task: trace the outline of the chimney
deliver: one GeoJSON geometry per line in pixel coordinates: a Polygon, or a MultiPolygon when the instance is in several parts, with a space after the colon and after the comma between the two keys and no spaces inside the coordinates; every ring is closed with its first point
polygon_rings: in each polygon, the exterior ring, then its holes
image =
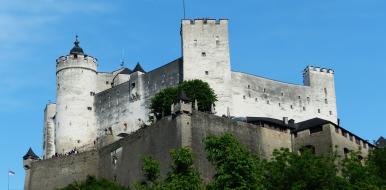
{"type": "Polygon", "coordinates": [[[283,117],[283,123],[286,125],[288,125],[288,117],[283,117]]]}

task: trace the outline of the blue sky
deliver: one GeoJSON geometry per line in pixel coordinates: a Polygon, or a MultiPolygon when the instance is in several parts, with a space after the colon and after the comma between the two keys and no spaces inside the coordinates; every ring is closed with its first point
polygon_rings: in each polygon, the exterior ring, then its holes
{"type": "MultiPolygon", "coordinates": [[[[72,46],[76,33],[80,36],[81,45],[87,54],[98,58],[101,71],[110,71],[118,68],[123,51],[127,66],[132,68],[138,60],[147,71],[166,63],[180,56],[180,20],[183,14],[181,0],[116,0],[112,1],[92,0],[0,0],[0,124],[2,131],[0,135],[0,145],[2,153],[0,160],[0,189],[7,189],[7,169],[15,170],[16,176],[11,177],[11,189],[23,189],[24,171],[22,167],[22,157],[31,146],[38,155],[42,154],[42,134],[44,105],[50,100],[55,102],[55,59],[68,53],[72,46]]],[[[382,0],[269,0],[186,0],[188,18],[230,18],[230,40],[232,69],[293,83],[302,83],[302,71],[308,64],[335,69],[338,112],[343,127],[368,140],[375,140],[381,135],[386,136],[386,79],[386,1],[382,0]]]]}

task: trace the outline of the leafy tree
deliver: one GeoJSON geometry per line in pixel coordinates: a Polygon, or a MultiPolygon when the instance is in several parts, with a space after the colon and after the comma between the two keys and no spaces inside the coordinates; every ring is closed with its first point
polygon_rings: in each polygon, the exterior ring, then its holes
{"type": "Polygon", "coordinates": [[[337,169],[335,162],[337,157],[333,154],[321,155],[318,156],[312,153],[312,151],[307,149],[300,155],[296,153],[290,152],[288,149],[274,150],[272,160],[266,161],[265,166],[264,173],[265,185],[267,189],[277,190],[282,189],[290,189],[294,190],[307,189],[319,190],[330,189],[345,189],[347,184],[342,178],[336,175],[337,169]]]}
{"type": "Polygon", "coordinates": [[[189,99],[193,100],[197,100],[198,104],[198,110],[201,111],[211,111],[211,106],[217,101],[217,97],[213,90],[209,85],[209,84],[200,80],[196,79],[196,80],[185,81],[181,83],[178,87],[178,92],[184,91],[189,99]]]}
{"type": "Polygon", "coordinates": [[[386,189],[386,184],[383,178],[384,171],[380,170],[385,167],[385,159],[381,156],[386,156],[384,150],[380,149],[376,149],[371,152],[367,160],[363,160],[360,156],[360,152],[350,152],[350,155],[342,161],[341,165],[342,167],[342,175],[349,183],[351,189],[360,190],[364,189],[375,190],[382,189],[386,189]]]}
{"type": "Polygon", "coordinates": [[[197,190],[204,189],[204,185],[197,170],[193,166],[193,156],[191,150],[188,148],[182,148],[171,151],[171,155],[172,159],[171,167],[172,171],[168,173],[167,178],[163,181],[157,181],[159,176],[159,163],[151,158],[146,156],[143,160],[144,162],[142,169],[146,178],[146,181],[136,185],[136,189],[141,190],[197,190]]]}
{"type": "Polygon", "coordinates": [[[257,156],[253,154],[244,146],[231,134],[227,134],[218,137],[216,136],[209,136],[204,141],[207,158],[216,168],[216,173],[212,182],[208,185],[208,189],[218,190],[237,189],[239,190],[244,189],[264,189],[263,186],[262,179],[261,162],[257,156]]]}
{"type": "Polygon", "coordinates": [[[155,116],[158,120],[164,116],[171,114],[171,105],[177,102],[179,94],[184,91],[189,99],[193,100],[197,100],[198,104],[198,110],[203,111],[210,111],[213,103],[217,101],[217,97],[212,88],[210,88],[209,84],[200,80],[191,80],[189,81],[185,81],[176,87],[167,88],[162,90],[155,95],[151,100],[150,110],[155,116]]]}
{"type": "Polygon", "coordinates": [[[57,190],[127,190],[129,189],[119,185],[118,185],[105,179],[96,179],[96,178],[92,176],[88,176],[86,180],[85,181],[80,183],[76,182],[73,183],[63,188],[57,190]]]}
{"type": "Polygon", "coordinates": [[[170,115],[171,113],[171,105],[176,102],[175,101],[177,97],[178,93],[178,89],[176,88],[166,88],[157,93],[151,100],[150,111],[154,114],[157,119],[159,119],[166,115],[170,115]]]}
{"type": "Polygon", "coordinates": [[[158,181],[157,181],[160,175],[160,165],[158,161],[149,156],[146,156],[142,158],[143,163],[142,170],[144,174],[145,178],[145,179],[143,182],[135,184],[136,189],[141,190],[145,190],[158,189],[159,184],[158,181]]]}
{"type": "Polygon", "coordinates": [[[171,166],[172,170],[168,175],[163,185],[162,184],[162,189],[173,190],[197,190],[204,189],[203,183],[199,173],[193,166],[193,156],[191,150],[188,148],[182,148],[171,151],[172,162],[171,166]]]}

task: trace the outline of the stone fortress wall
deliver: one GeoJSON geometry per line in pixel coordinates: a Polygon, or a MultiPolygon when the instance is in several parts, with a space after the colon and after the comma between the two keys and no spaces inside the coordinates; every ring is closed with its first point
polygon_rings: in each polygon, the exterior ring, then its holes
{"type": "MultiPolygon", "coordinates": [[[[161,162],[161,177],[165,177],[170,168],[169,164],[171,159],[169,154],[172,149],[183,147],[190,147],[195,157],[194,163],[204,180],[208,181],[214,176],[215,169],[206,158],[206,154],[204,150],[203,139],[211,135],[221,135],[227,133],[233,134],[239,141],[261,157],[267,159],[271,158],[274,149],[287,148],[292,151],[297,151],[304,146],[314,146],[317,154],[329,153],[335,145],[351,150],[360,150],[364,158],[368,153],[371,145],[340,127],[335,128],[333,124],[324,124],[320,130],[313,128],[301,130],[295,133],[281,124],[275,124],[262,122],[258,124],[247,123],[196,111],[189,113],[183,113],[178,115],[165,117],[149,127],[142,128],[127,136],[104,147],[78,154],[32,162],[29,167],[26,190],[50,190],[68,185],[74,181],[80,181],[85,179],[87,175],[106,178],[122,185],[131,187],[143,178],[141,157],[149,155],[161,162]],[[350,141],[350,135],[354,137],[350,141]]],[[[339,155],[344,156],[344,152],[338,151],[339,155]]]]}
{"type": "Polygon", "coordinates": [[[115,77],[112,88],[103,91],[95,95],[95,103],[98,133],[98,143],[107,144],[119,139],[118,135],[122,133],[129,134],[139,129],[140,126],[148,122],[149,116],[150,99],[159,91],[168,87],[177,86],[182,79],[181,72],[182,66],[181,59],[178,59],[172,62],[147,73],[137,72],[129,74],[115,74],[119,77],[115,77]]]}
{"type": "Polygon", "coordinates": [[[267,117],[279,119],[286,117],[293,119],[298,122],[310,119],[317,117],[337,123],[337,115],[336,102],[333,71],[324,69],[309,67],[304,70],[304,85],[299,85],[286,83],[239,72],[232,72],[232,97],[233,99],[232,114],[241,117],[251,116],[262,117],[267,117]]]}

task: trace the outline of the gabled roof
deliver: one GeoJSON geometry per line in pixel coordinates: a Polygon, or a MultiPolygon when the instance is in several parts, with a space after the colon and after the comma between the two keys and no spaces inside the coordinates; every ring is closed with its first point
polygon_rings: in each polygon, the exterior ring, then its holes
{"type": "Polygon", "coordinates": [[[36,160],[41,159],[33,152],[32,148],[29,148],[28,152],[23,156],[23,160],[32,159],[36,160]]]}
{"type": "Polygon", "coordinates": [[[142,67],[139,62],[138,62],[135,67],[133,71],[133,72],[137,72],[138,71],[143,73],[147,73],[146,72],[142,67]]]}

